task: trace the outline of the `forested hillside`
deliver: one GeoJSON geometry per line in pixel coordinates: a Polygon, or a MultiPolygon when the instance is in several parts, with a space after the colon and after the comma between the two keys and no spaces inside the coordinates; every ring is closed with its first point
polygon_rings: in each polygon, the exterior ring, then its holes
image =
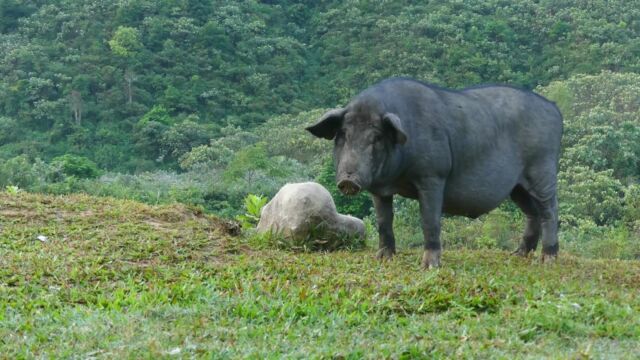
{"type": "Polygon", "coordinates": [[[290,114],[342,104],[352,95],[376,81],[392,75],[406,75],[456,88],[482,82],[504,82],[531,88],[578,73],[597,73],[604,69],[621,72],[640,72],[640,8],[636,2],[530,1],[496,1],[425,2],[261,1],[164,0],[160,1],[5,0],[0,3],[0,159],[6,160],[23,153],[47,161],[68,153],[83,156],[95,162],[100,169],[130,172],[160,168],[177,170],[180,157],[194,147],[227,134],[222,129],[231,126],[249,130],[278,114],[290,114]]]}

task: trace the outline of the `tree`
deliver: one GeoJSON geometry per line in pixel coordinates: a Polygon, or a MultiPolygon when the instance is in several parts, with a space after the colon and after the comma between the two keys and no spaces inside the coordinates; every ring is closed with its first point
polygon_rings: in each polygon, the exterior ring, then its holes
{"type": "Polygon", "coordinates": [[[139,31],[135,28],[131,27],[119,26],[113,36],[108,42],[109,45],[113,53],[118,56],[127,59],[134,58],[142,48],[139,31]]]}
{"type": "Polygon", "coordinates": [[[165,152],[167,154],[173,159],[179,159],[193,148],[202,145],[209,143],[212,136],[210,128],[197,123],[191,119],[187,119],[182,122],[171,126],[162,136],[161,142],[165,152]]]}
{"type": "Polygon", "coordinates": [[[131,68],[127,68],[124,73],[124,77],[126,85],[127,92],[128,104],[132,104],[133,98],[133,83],[137,78],[135,74],[131,68]]]}
{"type": "Polygon", "coordinates": [[[80,92],[76,90],[72,90],[69,96],[69,102],[74,118],[76,126],[81,126],[82,118],[82,97],[80,92]]]}
{"type": "Polygon", "coordinates": [[[65,154],[65,155],[57,157],[52,160],[52,165],[60,167],[65,175],[80,178],[94,178],[98,176],[100,172],[94,162],[84,157],[70,154],[65,154]]]}
{"type": "Polygon", "coordinates": [[[135,73],[132,69],[136,64],[139,54],[143,47],[140,37],[140,33],[136,28],[120,26],[115,32],[112,38],[108,43],[113,53],[122,59],[125,64],[124,77],[127,96],[127,103],[131,106],[133,98],[133,83],[136,79],[135,73]]]}
{"type": "Polygon", "coordinates": [[[155,122],[163,124],[168,126],[172,125],[175,121],[171,116],[165,107],[161,105],[154,106],[139,120],[138,125],[142,126],[147,124],[149,122],[155,122]]]}
{"type": "Polygon", "coordinates": [[[15,31],[18,26],[18,22],[20,18],[24,18],[31,14],[34,10],[33,5],[29,4],[25,4],[21,1],[11,0],[5,0],[0,2],[0,33],[7,33],[11,31],[15,31]]]}

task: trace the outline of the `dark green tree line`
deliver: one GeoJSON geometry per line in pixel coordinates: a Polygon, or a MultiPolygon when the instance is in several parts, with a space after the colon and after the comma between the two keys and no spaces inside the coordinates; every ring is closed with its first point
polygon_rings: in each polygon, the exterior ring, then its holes
{"type": "Polygon", "coordinates": [[[224,135],[220,130],[228,126],[251,130],[273,116],[344,104],[351,95],[382,78],[395,75],[406,75],[456,88],[482,82],[506,82],[531,88],[581,73],[597,73],[602,70],[640,72],[640,8],[632,1],[503,1],[425,2],[403,1],[390,2],[177,0],[154,0],[107,2],[87,0],[7,0],[0,2],[0,159],[7,160],[20,154],[47,160],[69,153],[87,157],[104,169],[123,171],[178,168],[179,158],[191,149],[224,135]],[[159,108],[165,111],[161,121],[144,121],[156,115],[159,108]]]}

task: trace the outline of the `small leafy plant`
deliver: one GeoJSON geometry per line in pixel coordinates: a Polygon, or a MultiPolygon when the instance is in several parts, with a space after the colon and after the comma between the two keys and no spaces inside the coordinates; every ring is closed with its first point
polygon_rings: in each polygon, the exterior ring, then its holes
{"type": "Polygon", "coordinates": [[[264,196],[252,194],[248,194],[244,200],[245,214],[240,215],[235,218],[241,223],[241,224],[244,229],[252,228],[256,226],[260,218],[261,210],[266,204],[268,200],[268,198],[264,196]]]}
{"type": "Polygon", "coordinates": [[[18,186],[11,185],[7,185],[5,189],[8,194],[15,195],[22,191],[18,186]]]}

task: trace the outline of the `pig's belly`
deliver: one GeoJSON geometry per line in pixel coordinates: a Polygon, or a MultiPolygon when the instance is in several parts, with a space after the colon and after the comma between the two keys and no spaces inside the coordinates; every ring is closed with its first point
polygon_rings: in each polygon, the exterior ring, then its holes
{"type": "Polygon", "coordinates": [[[481,163],[474,167],[465,169],[449,177],[445,186],[443,212],[454,215],[462,215],[475,218],[492,210],[499,206],[510,194],[518,182],[521,172],[521,167],[508,164],[502,166],[497,166],[483,167],[481,163]]]}

